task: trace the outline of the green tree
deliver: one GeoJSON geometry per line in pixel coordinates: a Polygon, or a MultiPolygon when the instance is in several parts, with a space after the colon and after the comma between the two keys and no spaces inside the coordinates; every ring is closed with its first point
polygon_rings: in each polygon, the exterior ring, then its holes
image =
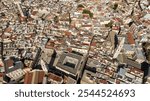
{"type": "Polygon", "coordinates": [[[79,2],[81,0],[77,0],[74,2],[79,2]]]}
{"type": "Polygon", "coordinates": [[[105,24],[105,27],[109,27],[112,28],[114,22],[112,21],[111,21],[107,24],[105,24]]]}
{"type": "Polygon", "coordinates": [[[115,10],[118,8],[118,4],[116,2],[113,7],[114,11],[115,10]]]}
{"type": "Polygon", "coordinates": [[[83,14],[89,14],[90,18],[93,18],[93,13],[91,11],[84,9],[82,13],[83,14]]]}
{"type": "Polygon", "coordinates": [[[58,16],[55,16],[54,18],[54,22],[57,23],[59,22],[59,20],[58,16]]]}
{"type": "Polygon", "coordinates": [[[81,4],[80,5],[79,3],[78,8],[82,7],[83,8],[85,7],[81,4]]]}

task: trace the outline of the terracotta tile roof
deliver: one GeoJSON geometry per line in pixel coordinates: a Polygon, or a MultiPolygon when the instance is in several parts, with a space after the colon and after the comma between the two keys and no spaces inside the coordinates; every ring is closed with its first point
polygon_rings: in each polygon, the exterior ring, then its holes
{"type": "Polygon", "coordinates": [[[55,42],[50,40],[49,40],[45,46],[45,48],[52,49],[50,48],[54,48],[55,44],[55,42]]]}
{"type": "Polygon", "coordinates": [[[33,15],[35,15],[39,12],[37,11],[32,11],[31,14],[33,15]]]}
{"type": "Polygon", "coordinates": [[[35,84],[42,83],[44,75],[45,75],[45,72],[43,71],[35,71],[31,72],[32,71],[28,72],[27,72],[24,78],[24,84],[28,84],[35,83],[35,84]],[[36,77],[33,76],[36,75],[36,77]],[[34,81],[34,82],[33,83],[33,81],[34,81]]]}
{"type": "Polygon", "coordinates": [[[64,32],[66,36],[70,36],[71,34],[71,32],[65,31],[64,32]]]}
{"type": "Polygon", "coordinates": [[[49,73],[48,76],[49,79],[52,80],[56,81],[57,82],[61,82],[63,80],[62,77],[59,76],[52,73],[49,73]]]}
{"type": "Polygon", "coordinates": [[[102,80],[101,78],[100,83],[105,84],[107,84],[107,80],[102,80]]]}
{"type": "Polygon", "coordinates": [[[82,25],[82,27],[92,27],[92,25],[82,25]]]}
{"type": "Polygon", "coordinates": [[[92,46],[96,46],[96,42],[92,42],[91,45],[92,46]]]}
{"type": "Polygon", "coordinates": [[[3,67],[3,64],[0,64],[0,68],[3,67]]]}
{"type": "Polygon", "coordinates": [[[114,26],[113,25],[112,30],[119,30],[119,26],[114,26]]]}
{"type": "Polygon", "coordinates": [[[143,73],[143,71],[135,67],[133,68],[132,69],[131,67],[130,72],[136,73],[135,72],[143,73]]]}
{"type": "Polygon", "coordinates": [[[9,59],[7,60],[6,61],[7,67],[9,67],[13,66],[13,62],[14,64],[13,60],[9,59]]]}
{"type": "Polygon", "coordinates": [[[17,36],[16,35],[12,35],[10,38],[10,40],[17,40],[17,36]]]}
{"type": "Polygon", "coordinates": [[[19,21],[22,22],[26,20],[26,17],[19,16],[19,21]]]}
{"type": "Polygon", "coordinates": [[[30,17],[31,18],[28,18],[29,21],[33,21],[34,19],[30,17]]]}
{"type": "Polygon", "coordinates": [[[38,76],[38,83],[42,83],[43,81],[44,75],[45,77],[45,72],[43,71],[39,71],[38,76]]]}
{"type": "Polygon", "coordinates": [[[120,18],[113,18],[114,21],[119,22],[120,22],[120,18]]]}
{"type": "Polygon", "coordinates": [[[117,79],[116,82],[116,84],[120,84],[120,80],[117,79]]]}
{"type": "Polygon", "coordinates": [[[135,44],[135,39],[134,41],[133,33],[128,32],[127,35],[127,39],[129,44],[135,44]]]}
{"type": "Polygon", "coordinates": [[[72,52],[72,48],[67,48],[67,51],[72,52]]]}
{"type": "Polygon", "coordinates": [[[2,37],[2,33],[0,33],[0,37],[2,37]]]}
{"type": "Polygon", "coordinates": [[[3,73],[0,73],[0,77],[3,77],[3,73]]]}
{"type": "Polygon", "coordinates": [[[32,32],[27,34],[31,36],[31,37],[35,37],[36,35],[36,34],[32,32]]]}
{"type": "Polygon", "coordinates": [[[32,80],[33,73],[31,72],[27,72],[25,75],[24,80],[24,84],[31,84],[32,80]]]}
{"type": "Polygon", "coordinates": [[[4,31],[9,33],[13,30],[11,29],[13,28],[9,27],[5,29],[6,30],[4,31]]]}

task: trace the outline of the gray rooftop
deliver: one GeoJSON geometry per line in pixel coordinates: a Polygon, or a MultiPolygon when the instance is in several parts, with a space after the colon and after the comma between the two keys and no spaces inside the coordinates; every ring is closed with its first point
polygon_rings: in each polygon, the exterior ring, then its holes
{"type": "Polygon", "coordinates": [[[79,55],[72,53],[62,53],[60,56],[60,57],[57,64],[56,63],[56,68],[63,70],[70,73],[70,74],[77,75],[77,73],[79,70],[80,69],[83,67],[81,66],[83,57],[79,55]],[[74,66],[76,67],[72,67],[68,65],[64,65],[64,63],[66,59],[67,58],[69,58],[67,57],[72,58],[72,64],[76,65],[74,66]]]}

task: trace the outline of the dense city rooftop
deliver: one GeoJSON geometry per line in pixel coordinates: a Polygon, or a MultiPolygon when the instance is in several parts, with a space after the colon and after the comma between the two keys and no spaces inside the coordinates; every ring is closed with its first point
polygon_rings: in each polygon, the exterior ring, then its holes
{"type": "Polygon", "coordinates": [[[150,83],[150,4],[150,0],[0,0],[0,83],[7,84],[7,83],[36,84],[77,84],[75,83],[84,84],[111,84],[109,83],[118,84],[135,84],[150,83]]]}

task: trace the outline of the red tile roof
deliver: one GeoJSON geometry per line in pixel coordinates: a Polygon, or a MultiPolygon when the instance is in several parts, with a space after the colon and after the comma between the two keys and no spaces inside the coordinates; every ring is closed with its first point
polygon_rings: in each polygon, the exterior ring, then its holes
{"type": "Polygon", "coordinates": [[[107,84],[107,80],[102,80],[101,78],[100,83],[105,84],[107,84]]]}
{"type": "Polygon", "coordinates": [[[71,32],[65,31],[64,32],[66,36],[70,36],[71,34],[71,32]]]}
{"type": "Polygon", "coordinates": [[[50,40],[49,40],[45,46],[45,48],[52,49],[50,48],[54,48],[55,42],[50,40]]]}
{"type": "Polygon", "coordinates": [[[92,42],[91,45],[92,46],[96,46],[96,42],[92,42]]]}
{"type": "Polygon", "coordinates": [[[119,30],[119,26],[113,26],[112,29],[115,30],[119,30]]]}
{"type": "Polygon", "coordinates": [[[8,59],[7,61],[6,59],[7,67],[9,67],[13,66],[14,61],[10,59],[8,59]]]}
{"type": "Polygon", "coordinates": [[[61,82],[63,80],[62,77],[59,76],[52,73],[49,73],[48,76],[49,79],[52,80],[56,81],[57,82],[61,82]]]}
{"type": "Polygon", "coordinates": [[[120,84],[120,80],[117,79],[116,82],[116,84],[120,84]]]}
{"type": "Polygon", "coordinates": [[[135,73],[136,72],[143,73],[143,71],[135,67],[134,67],[130,69],[130,72],[134,72],[135,73]]]}
{"type": "Polygon", "coordinates": [[[31,14],[33,15],[35,15],[39,12],[37,11],[32,11],[31,14]]]}
{"type": "Polygon", "coordinates": [[[24,84],[31,84],[32,80],[33,72],[27,72],[25,75],[24,80],[24,84]]]}
{"type": "Polygon", "coordinates": [[[82,27],[92,27],[92,25],[82,25],[82,27]]]}
{"type": "Polygon", "coordinates": [[[6,30],[4,31],[9,33],[13,30],[11,29],[13,28],[9,27],[5,29],[6,30]]]}
{"type": "Polygon", "coordinates": [[[0,73],[0,77],[4,76],[3,75],[3,73],[0,73]]]}
{"type": "Polygon", "coordinates": [[[129,32],[127,34],[127,39],[129,44],[135,44],[135,39],[134,41],[133,33],[129,32]]]}
{"type": "Polygon", "coordinates": [[[72,52],[72,48],[67,48],[67,51],[72,52]]]}

